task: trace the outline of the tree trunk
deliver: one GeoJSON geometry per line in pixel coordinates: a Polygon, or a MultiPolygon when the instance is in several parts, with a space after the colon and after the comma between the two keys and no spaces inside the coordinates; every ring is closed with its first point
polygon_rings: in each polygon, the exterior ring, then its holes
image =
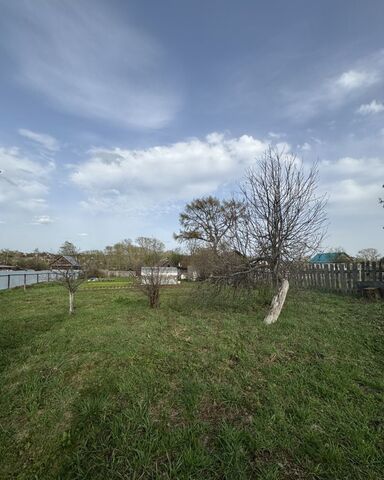
{"type": "Polygon", "coordinates": [[[73,314],[74,312],[74,292],[69,292],[69,314],[73,314]]]}
{"type": "Polygon", "coordinates": [[[264,320],[264,323],[269,324],[276,322],[280,314],[285,301],[286,297],[289,287],[289,283],[287,279],[283,279],[278,292],[273,298],[271,304],[270,309],[267,315],[264,320]]]}

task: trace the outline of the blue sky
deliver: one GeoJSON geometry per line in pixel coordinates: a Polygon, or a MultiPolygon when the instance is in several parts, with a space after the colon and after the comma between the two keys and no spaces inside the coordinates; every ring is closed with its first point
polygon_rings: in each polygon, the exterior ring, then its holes
{"type": "Polygon", "coordinates": [[[173,247],[172,233],[178,229],[178,215],[184,204],[197,196],[209,194],[224,196],[236,192],[236,182],[271,142],[301,156],[306,166],[318,159],[320,170],[320,191],[329,193],[329,231],[324,248],[342,246],[352,255],[364,247],[374,247],[384,253],[383,210],[378,207],[384,176],[384,2],[283,0],[262,1],[98,0],[52,0],[16,1],[0,0],[0,248],[56,250],[67,239],[84,249],[100,248],[117,241],[142,235],[160,237],[168,247],[173,247]]]}

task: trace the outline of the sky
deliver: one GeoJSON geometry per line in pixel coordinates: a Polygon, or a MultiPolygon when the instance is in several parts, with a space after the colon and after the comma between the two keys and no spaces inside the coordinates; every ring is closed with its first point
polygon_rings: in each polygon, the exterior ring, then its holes
{"type": "Polygon", "coordinates": [[[329,225],[323,249],[342,247],[350,254],[371,246],[384,254],[384,209],[379,207],[378,198],[384,195],[384,1],[330,0],[315,1],[301,0],[161,0],[0,0],[0,247],[30,251],[36,248],[53,252],[67,239],[83,250],[104,248],[121,240],[141,236],[156,236],[170,249],[176,245],[171,235],[178,230],[178,217],[187,201],[209,194],[224,198],[236,193],[244,173],[271,144],[297,155],[307,168],[317,160],[319,168],[319,194],[327,193],[329,225]]]}

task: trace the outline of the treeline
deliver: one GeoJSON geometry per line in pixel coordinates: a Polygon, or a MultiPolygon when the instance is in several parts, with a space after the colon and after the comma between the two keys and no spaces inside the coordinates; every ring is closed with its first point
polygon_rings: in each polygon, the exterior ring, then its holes
{"type": "Polygon", "coordinates": [[[162,265],[187,267],[189,256],[184,254],[178,249],[170,250],[166,250],[164,243],[157,239],[146,237],[139,237],[134,241],[126,239],[111,246],[104,247],[104,250],[91,250],[80,252],[75,251],[71,253],[66,249],[61,248],[61,253],[75,255],[79,260],[81,264],[86,264],[89,272],[100,270],[115,270],[126,271],[130,270],[138,272],[142,266],[151,266],[155,263],[162,265]]]}
{"type": "Polygon", "coordinates": [[[36,249],[32,252],[22,252],[17,250],[3,249],[0,252],[0,265],[4,265],[20,269],[24,269],[43,270],[48,269],[50,264],[56,256],[48,252],[42,252],[36,249]]]}
{"type": "Polygon", "coordinates": [[[103,250],[90,250],[82,251],[72,243],[68,241],[64,242],[57,253],[43,252],[36,249],[32,252],[24,252],[6,249],[0,250],[0,264],[23,269],[27,269],[42,270],[49,269],[51,264],[57,255],[69,255],[75,257],[82,265],[86,266],[89,274],[98,274],[102,270],[128,270],[139,271],[142,266],[152,266],[155,257],[157,263],[170,266],[187,266],[190,257],[184,254],[178,249],[170,250],[166,250],[164,243],[154,238],[144,237],[139,237],[134,241],[127,239],[110,246],[106,246],[103,250]]]}

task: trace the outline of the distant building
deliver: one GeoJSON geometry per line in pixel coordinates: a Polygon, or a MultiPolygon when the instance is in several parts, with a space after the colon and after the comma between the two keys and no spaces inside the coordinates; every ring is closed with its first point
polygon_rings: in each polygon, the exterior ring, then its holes
{"type": "Polygon", "coordinates": [[[56,257],[54,261],[50,264],[50,268],[53,270],[67,270],[71,269],[76,270],[80,270],[81,268],[80,264],[79,263],[73,256],[66,255],[62,255],[57,257],[56,257]]]}
{"type": "Polygon", "coordinates": [[[343,263],[347,263],[352,262],[354,261],[353,257],[349,256],[347,253],[343,252],[330,252],[328,253],[319,253],[317,254],[309,260],[310,263],[315,264],[322,264],[343,263]]]}
{"type": "Polygon", "coordinates": [[[172,267],[156,266],[154,267],[141,267],[141,284],[144,285],[153,283],[163,285],[178,285],[178,267],[172,267]]]}

